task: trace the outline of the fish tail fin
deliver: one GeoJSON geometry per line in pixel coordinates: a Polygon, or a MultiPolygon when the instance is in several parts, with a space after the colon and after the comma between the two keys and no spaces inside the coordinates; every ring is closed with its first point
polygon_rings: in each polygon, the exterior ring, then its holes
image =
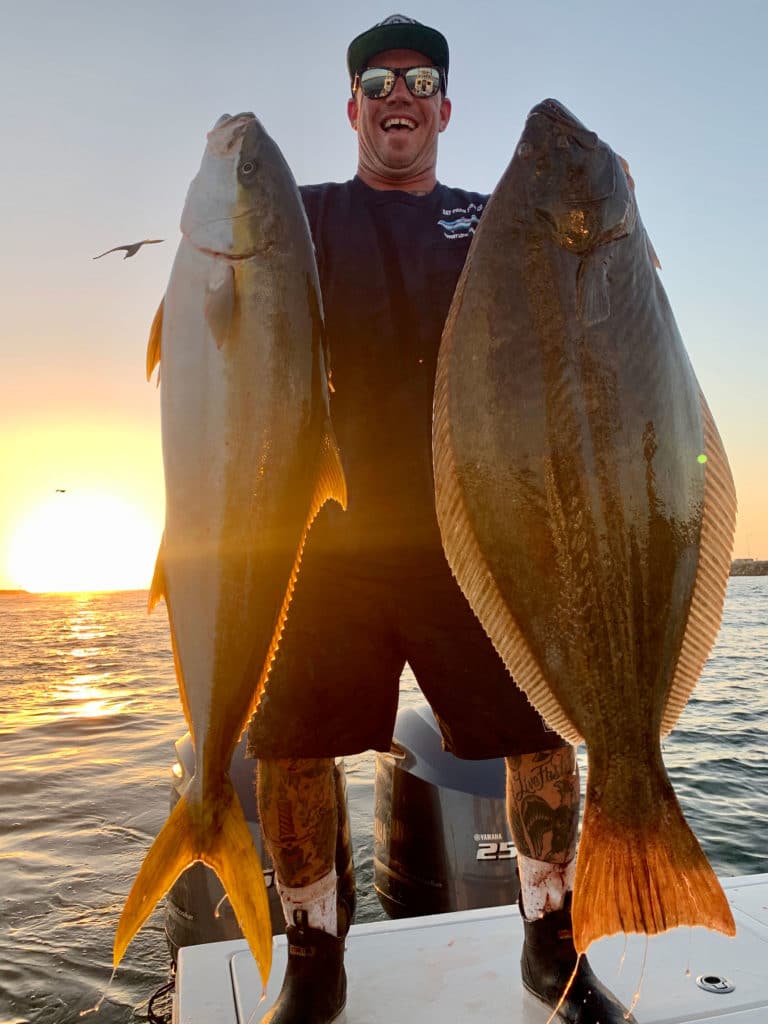
{"type": "Polygon", "coordinates": [[[728,901],[696,838],[685,820],[665,772],[663,787],[648,787],[649,794],[653,789],[653,804],[634,813],[630,822],[625,815],[605,813],[610,801],[609,789],[605,789],[598,803],[587,798],[579,847],[573,898],[573,931],[576,950],[584,953],[590,944],[603,936],[621,932],[655,934],[680,926],[702,926],[734,936],[735,925],[728,901]]]}
{"type": "Polygon", "coordinates": [[[116,931],[113,950],[113,964],[117,967],[131,941],[163,897],[186,868],[196,861],[202,861],[215,871],[222,883],[256,962],[264,985],[268,979],[272,955],[272,934],[269,908],[261,863],[239,801],[227,778],[216,806],[216,816],[202,823],[185,796],[180,799],[146,856],[125,903],[116,931]]]}
{"type": "Polygon", "coordinates": [[[113,947],[113,965],[117,967],[132,939],[146,921],[155,907],[185,868],[196,860],[194,827],[191,822],[187,801],[182,797],[175,807],[147,854],[126,900],[116,931],[113,947]]]}
{"type": "Polygon", "coordinates": [[[226,892],[244,936],[255,959],[265,990],[270,971],[272,956],[272,931],[269,905],[262,866],[247,822],[236,794],[227,780],[231,796],[221,822],[221,831],[215,842],[202,858],[218,875],[226,892]]]}

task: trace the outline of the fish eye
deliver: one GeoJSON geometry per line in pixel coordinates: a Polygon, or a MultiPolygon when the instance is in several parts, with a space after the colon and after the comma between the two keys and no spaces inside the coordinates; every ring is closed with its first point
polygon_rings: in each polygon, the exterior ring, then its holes
{"type": "Polygon", "coordinates": [[[241,168],[242,174],[250,175],[255,169],[255,164],[251,161],[247,161],[242,164],[241,168]]]}

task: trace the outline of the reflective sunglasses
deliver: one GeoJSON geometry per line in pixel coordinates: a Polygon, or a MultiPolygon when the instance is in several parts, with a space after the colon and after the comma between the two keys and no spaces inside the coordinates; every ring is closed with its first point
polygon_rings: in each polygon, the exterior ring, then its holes
{"type": "Polygon", "coordinates": [[[397,78],[402,77],[410,93],[417,98],[429,98],[435,95],[441,87],[444,78],[442,69],[430,66],[409,68],[368,68],[356,75],[352,87],[353,95],[359,87],[366,98],[381,99],[389,95],[394,88],[397,78]]]}

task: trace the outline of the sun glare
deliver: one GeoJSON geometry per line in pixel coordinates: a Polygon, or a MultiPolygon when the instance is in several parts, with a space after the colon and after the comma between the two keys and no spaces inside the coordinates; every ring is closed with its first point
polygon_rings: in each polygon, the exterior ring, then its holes
{"type": "Polygon", "coordinates": [[[138,509],[117,498],[96,495],[60,493],[36,509],[15,533],[11,541],[9,567],[19,586],[31,592],[85,592],[109,590],[142,589],[149,587],[158,540],[157,531],[138,509]]]}

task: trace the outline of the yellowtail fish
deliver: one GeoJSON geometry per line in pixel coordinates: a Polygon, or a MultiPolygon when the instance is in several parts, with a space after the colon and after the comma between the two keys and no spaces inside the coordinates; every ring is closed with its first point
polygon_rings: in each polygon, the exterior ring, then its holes
{"type": "Polygon", "coordinates": [[[718,431],[697,382],[657,272],[657,261],[640,220],[631,179],[623,160],[558,102],[548,99],[531,110],[518,146],[484,213],[465,265],[443,335],[436,382],[433,435],[437,509],[446,554],[461,587],[515,680],[552,728],[574,745],[585,740],[590,767],[573,898],[574,941],[580,952],[601,936],[619,932],[657,933],[679,925],[699,925],[735,934],[729,904],[678,804],[662,760],[660,737],[673,727],[692,691],[719,629],[730,562],[736,507],[733,481],[718,431]]]}
{"type": "Polygon", "coordinates": [[[262,870],[243,812],[227,774],[233,750],[259,699],[284,626],[307,532],[319,508],[330,497],[346,505],[346,486],[329,418],[321,300],[312,242],[297,186],[280,151],[252,113],[221,117],[209,134],[200,170],[190,186],[181,221],[182,236],[165,296],[152,326],[147,356],[147,377],[160,362],[162,440],[166,496],[165,526],[150,595],[150,609],[163,596],[167,606],[179,693],[195,750],[195,773],[146,857],[123,908],[114,943],[114,966],[159,900],[188,865],[200,859],[218,873],[266,984],[271,961],[272,933],[262,870]]]}

